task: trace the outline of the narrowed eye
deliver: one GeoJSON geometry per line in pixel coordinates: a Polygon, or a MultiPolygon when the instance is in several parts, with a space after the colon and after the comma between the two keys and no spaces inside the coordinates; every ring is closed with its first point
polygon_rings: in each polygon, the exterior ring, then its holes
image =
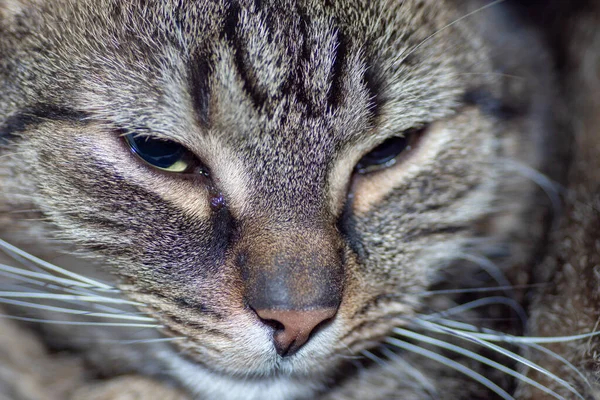
{"type": "Polygon", "coordinates": [[[357,164],[356,169],[358,173],[363,174],[390,167],[396,163],[400,155],[405,152],[410,151],[415,144],[423,130],[411,130],[404,133],[403,136],[393,137],[388,139],[361,158],[357,164]]]}
{"type": "Polygon", "coordinates": [[[198,164],[197,160],[191,152],[183,146],[175,142],[167,140],[138,135],[132,133],[124,136],[126,142],[133,153],[147,163],[160,170],[177,173],[191,172],[198,164]]]}

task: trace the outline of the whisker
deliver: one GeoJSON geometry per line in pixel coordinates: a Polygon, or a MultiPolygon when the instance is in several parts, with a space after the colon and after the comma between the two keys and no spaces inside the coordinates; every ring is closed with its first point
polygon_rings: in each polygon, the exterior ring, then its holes
{"type": "Polygon", "coordinates": [[[39,304],[15,300],[0,298],[0,303],[24,307],[29,308],[40,309],[42,310],[68,314],[80,315],[90,317],[102,318],[117,319],[153,322],[157,320],[149,317],[130,315],[106,313],[99,313],[65,308],[39,304]]]}
{"type": "Polygon", "coordinates": [[[69,339],[69,342],[74,342],[94,344],[116,344],[125,345],[144,344],[148,344],[167,343],[182,340],[189,339],[186,337],[174,337],[170,338],[161,338],[147,339],[115,340],[106,339],[100,340],[88,340],[76,338],[69,339]]]}
{"type": "Polygon", "coordinates": [[[462,322],[440,318],[435,320],[436,322],[444,325],[449,327],[461,330],[466,330],[472,332],[477,332],[488,331],[488,329],[479,327],[463,322],[462,322]]]}
{"type": "Polygon", "coordinates": [[[125,304],[139,306],[144,306],[144,304],[132,301],[125,300],[117,298],[112,298],[100,296],[67,295],[60,294],[46,293],[18,292],[10,292],[0,291],[0,298],[37,298],[42,299],[65,300],[73,300],[83,302],[113,303],[116,304],[125,304]]]}
{"type": "MultiPolygon", "coordinates": [[[[2,264],[0,264],[0,276],[7,277],[17,281],[43,288],[44,292],[48,290],[52,290],[64,292],[79,295],[97,295],[96,292],[109,293],[120,293],[120,291],[116,289],[110,291],[104,290],[91,290],[80,287],[66,286],[58,286],[54,284],[26,277],[2,270],[2,264]]],[[[29,290],[35,290],[28,286],[22,286],[15,283],[11,286],[15,286],[29,290]]],[[[52,276],[44,273],[43,276],[52,276]]],[[[0,283],[0,285],[7,286],[4,284],[0,283]]],[[[14,268],[13,266],[8,268],[14,268]]],[[[27,270],[21,270],[28,272],[27,270]]],[[[38,292],[42,292],[40,289],[38,292]]]]}
{"type": "Polygon", "coordinates": [[[444,26],[427,37],[419,43],[412,48],[406,55],[401,54],[402,58],[400,64],[402,63],[416,51],[421,47],[427,43],[432,39],[442,32],[463,20],[475,14],[497,5],[505,1],[506,0],[496,0],[491,3],[481,7],[473,11],[468,13],[444,26]]]}
{"type": "MultiPolygon", "coordinates": [[[[79,290],[73,290],[65,288],[60,288],[53,285],[42,285],[45,291],[15,284],[6,284],[0,283],[0,288],[9,289],[13,292],[17,293],[19,297],[32,297],[27,294],[35,293],[33,297],[42,298],[46,297],[72,304],[80,305],[85,304],[90,306],[94,309],[117,314],[124,314],[135,315],[146,314],[141,312],[137,313],[127,311],[102,304],[98,302],[85,301],[89,298],[95,298],[100,297],[93,293],[86,293],[79,290]],[[67,297],[60,298],[65,295],[48,292],[48,290],[59,290],[63,292],[70,293],[75,299],[67,297]]],[[[119,304],[125,301],[121,299],[106,298],[108,303],[115,303],[119,304]]],[[[137,305],[144,306],[141,303],[129,302],[133,305],[137,305]]],[[[0,272],[0,276],[6,275],[1,273],[0,272]]]]}
{"type": "Polygon", "coordinates": [[[572,341],[587,339],[600,335],[600,331],[595,332],[591,332],[583,334],[566,336],[546,337],[515,337],[498,335],[484,334],[478,334],[482,339],[492,341],[498,341],[510,343],[520,343],[531,344],[529,343],[541,344],[562,343],[572,341]]]}
{"type": "MultiPolygon", "coordinates": [[[[98,295],[92,291],[87,290],[80,288],[73,288],[56,285],[13,274],[0,270],[0,276],[8,277],[22,282],[41,287],[43,290],[16,284],[8,284],[0,283],[0,287],[5,289],[10,288],[14,291],[19,291],[19,293],[31,293],[35,290],[35,293],[48,293],[48,290],[54,290],[72,294],[78,296],[90,296],[97,297],[98,295]]],[[[97,303],[87,303],[95,309],[113,313],[120,313],[134,315],[143,313],[126,312],[126,311],[97,303]]],[[[62,300],[66,302],[80,304],[70,300],[62,300]]]]}
{"type": "Polygon", "coordinates": [[[469,73],[464,73],[448,74],[444,75],[448,77],[459,76],[495,76],[503,78],[508,78],[520,80],[524,80],[527,79],[523,76],[509,74],[496,72],[471,72],[469,73]]]}
{"type": "Polygon", "coordinates": [[[46,269],[69,277],[92,286],[92,287],[104,289],[113,289],[113,287],[103,283],[99,282],[64,269],[47,262],[36,257],[0,239],[0,247],[1,247],[8,252],[14,253],[46,269]]]}
{"type": "Polygon", "coordinates": [[[500,286],[484,287],[476,288],[454,289],[446,289],[426,291],[415,293],[412,294],[424,296],[434,295],[457,294],[482,293],[488,292],[503,291],[517,289],[523,289],[540,288],[548,285],[547,284],[541,283],[539,284],[512,285],[506,286],[500,286]]]}
{"type": "Polygon", "coordinates": [[[476,255],[464,253],[460,253],[457,258],[465,260],[473,263],[477,265],[489,275],[497,282],[499,286],[507,287],[506,294],[510,297],[514,297],[514,293],[512,289],[512,285],[504,273],[499,267],[486,257],[480,255],[476,255]]]}
{"type": "Polygon", "coordinates": [[[413,377],[419,383],[421,388],[427,393],[431,399],[437,399],[440,397],[435,386],[431,382],[420,370],[416,368],[403,358],[386,347],[380,347],[381,351],[389,360],[393,360],[394,364],[402,364],[402,371],[413,377]]]}
{"type": "Polygon", "coordinates": [[[63,325],[84,326],[123,327],[146,328],[164,328],[164,325],[150,324],[128,323],[102,322],[96,322],[92,321],[88,322],[84,321],[70,321],[54,320],[26,317],[16,316],[12,315],[0,314],[0,318],[15,320],[26,322],[55,325],[63,325]]]}
{"type": "MultiPolygon", "coordinates": [[[[20,154],[24,154],[24,152],[11,152],[13,153],[9,153],[0,155],[0,159],[13,157],[20,154]]],[[[0,147],[5,148],[5,146],[4,145],[0,146],[0,147]]]]}
{"type": "MultiPolygon", "coordinates": [[[[503,342],[511,344],[543,344],[562,343],[587,339],[592,338],[596,336],[600,336],[600,331],[590,332],[581,334],[565,336],[536,337],[520,336],[516,336],[498,332],[490,333],[473,333],[474,336],[479,339],[492,342],[503,342]]],[[[483,331],[487,331],[487,329],[483,329],[483,331]]]]}
{"type": "Polygon", "coordinates": [[[510,298],[498,296],[493,296],[475,300],[449,309],[441,312],[419,317],[426,320],[462,313],[469,310],[494,304],[502,304],[508,306],[516,312],[524,327],[527,322],[526,312],[518,302],[510,298]]]}
{"type": "MultiPolygon", "coordinates": [[[[0,276],[6,277],[21,282],[27,283],[38,286],[41,286],[45,288],[56,290],[61,290],[65,287],[53,285],[49,283],[40,281],[35,279],[33,279],[20,275],[2,270],[2,264],[0,264],[0,276]]],[[[8,268],[14,268],[13,266],[8,268]]]]}
{"type": "Polygon", "coordinates": [[[40,210],[38,209],[21,209],[19,210],[8,210],[3,212],[10,214],[31,213],[40,212],[40,210]]]}
{"type": "Polygon", "coordinates": [[[385,361],[380,358],[373,353],[367,350],[363,350],[359,353],[361,354],[365,357],[369,359],[377,364],[381,366],[383,366],[385,365],[385,361]]]}
{"type": "Polygon", "coordinates": [[[396,347],[412,352],[430,359],[455,370],[465,375],[489,389],[505,400],[516,400],[504,390],[487,378],[473,370],[453,360],[427,349],[396,339],[396,341],[392,344],[396,347]]]}
{"type": "MultiPolygon", "coordinates": [[[[396,334],[423,342],[431,344],[467,357],[496,369],[522,381],[552,396],[557,399],[565,400],[564,398],[555,392],[530,378],[499,363],[471,351],[449,343],[404,329],[400,328],[397,328],[393,330],[396,334]]],[[[399,339],[389,338],[388,337],[387,342],[393,344],[399,339]]]]}
{"type": "Polygon", "coordinates": [[[565,189],[558,183],[552,180],[542,173],[527,165],[512,159],[505,158],[503,160],[505,165],[512,169],[524,177],[529,179],[542,189],[550,201],[555,218],[556,217],[562,214],[562,201],[559,193],[565,189]]]}
{"type": "Polygon", "coordinates": [[[9,196],[12,198],[19,198],[32,201],[36,199],[34,196],[22,193],[8,192],[3,192],[3,195],[8,196],[9,196]]]}
{"type": "Polygon", "coordinates": [[[520,344],[520,346],[530,347],[543,353],[548,355],[553,358],[561,362],[576,374],[589,388],[593,387],[590,382],[584,374],[574,365],[566,359],[555,352],[549,349],[537,344],[533,343],[527,344],[520,344]]]}
{"type": "MultiPolygon", "coordinates": [[[[109,306],[103,303],[95,302],[89,302],[66,299],[56,299],[59,301],[64,302],[68,304],[73,304],[79,306],[85,305],[90,307],[90,310],[101,311],[107,313],[117,314],[132,315],[147,315],[143,312],[139,312],[127,311],[122,309],[109,306]]],[[[4,288],[10,288],[14,291],[18,291],[20,293],[32,293],[30,288],[20,286],[16,285],[12,285],[4,288]]],[[[49,292],[36,291],[35,293],[47,293],[49,292]]],[[[75,296],[82,296],[79,294],[75,294],[75,296]]],[[[50,294],[54,294],[56,293],[48,293],[50,294]]]]}
{"type": "Polygon", "coordinates": [[[38,266],[26,259],[22,257],[17,254],[10,252],[5,252],[5,255],[6,254],[20,265],[24,266],[29,269],[34,271],[35,272],[46,272],[44,269],[38,266]]]}
{"type": "Polygon", "coordinates": [[[447,334],[466,340],[470,341],[492,350],[509,358],[533,369],[547,376],[564,387],[583,400],[583,397],[566,381],[553,374],[549,371],[517,354],[506,349],[488,342],[485,340],[481,339],[482,334],[475,334],[468,332],[457,330],[427,321],[418,321],[418,325],[435,332],[447,334]]]}
{"type": "Polygon", "coordinates": [[[105,288],[98,288],[97,286],[79,282],[64,278],[60,278],[46,273],[35,272],[19,268],[12,267],[4,264],[0,264],[0,271],[3,271],[17,275],[26,276],[26,277],[35,278],[60,284],[64,285],[68,287],[78,287],[110,292],[118,292],[118,290],[110,287],[105,288]]]}
{"type": "MultiPolygon", "coordinates": [[[[560,361],[582,379],[582,381],[586,383],[589,388],[593,387],[589,381],[581,371],[566,359],[553,351],[535,343],[509,343],[522,347],[529,347],[546,354],[560,361]]],[[[440,319],[436,321],[448,326],[473,332],[480,332],[480,331],[492,333],[504,337],[509,337],[518,338],[512,335],[504,334],[500,335],[500,333],[487,328],[482,328],[462,322],[454,321],[452,320],[440,319]]],[[[476,336],[480,336],[480,334],[476,334],[476,336]]]]}

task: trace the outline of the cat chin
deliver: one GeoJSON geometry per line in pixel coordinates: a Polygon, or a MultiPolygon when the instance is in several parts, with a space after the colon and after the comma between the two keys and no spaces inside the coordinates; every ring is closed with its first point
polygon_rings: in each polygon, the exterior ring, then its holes
{"type": "Polygon", "coordinates": [[[312,398],[316,392],[324,389],[325,385],[314,377],[292,377],[282,374],[276,377],[271,377],[242,379],[211,371],[199,365],[189,361],[170,351],[162,351],[157,355],[169,369],[166,373],[174,378],[197,398],[204,398],[230,400],[278,400],[286,398],[312,398]]]}
{"type": "Polygon", "coordinates": [[[232,380],[251,382],[270,385],[280,381],[317,381],[326,377],[343,364],[344,355],[336,354],[325,354],[318,350],[318,346],[330,347],[330,343],[321,340],[319,344],[311,343],[292,356],[282,357],[278,356],[275,351],[248,353],[244,354],[236,353],[234,349],[224,351],[221,355],[217,356],[199,352],[191,352],[189,348],[183,348],[176,345],[170,357],[178,357],[197,370],[221,377],[227,377],[232,380]]]}

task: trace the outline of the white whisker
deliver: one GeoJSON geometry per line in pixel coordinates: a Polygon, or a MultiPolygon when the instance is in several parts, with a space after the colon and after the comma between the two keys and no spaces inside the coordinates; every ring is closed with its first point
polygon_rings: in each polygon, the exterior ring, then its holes
{"type": "Polygon", "coordinates": [[[492,262],[487,258],[480,255],[476,255],[464,253],[462,253],[457,257],[473,263],[480,267],[497,282],[499,286],[507,287],[506,294],[510,297],[514,297],[514,293],[510,281],[506,277],[504,273],[497,265],[492,262]]]}
{"type": "MultiPolygon", "coordinates": [[[[552,396],[557,399],[565,400],[563,397],[539,383],[526,376],[490,359],[471,351],[449,343],[404,329],[398,328],[393,330],[396,334],[410,338],[449,350],[467,357],[496,369],[535,387],[540,390],[552,396]]],[[[388,343],[394,344],[398,339],[388,338],[388,343]]]]}
{"type": "MultiPolygon", "coordinates": [[[[8,289],[19,294],[19,297],[31,297],[25,295],[32,293],[36,293],[35,297],[47,297],[37,295],[43,293],[49,297],[52,296],[53,298],[58,294],[49,292],[48,290],[59,290],[63,292],[70,293],[74,296],[81,297],[98,297],[97,295],[90,293],[84,293],[80,290],[75,290],[58,287],[51,285],[43,285],[44,291],[25,286],[14,284],[0,284],[0,286],[6,290],[8,289]]],[[[135,315],[144,313],[127,312],[123,310],[101,304],[97,302],[87,302],[79,300],[73,300],[68,298],[58,299],[55,300],[78,305],[85,304],[90,306],[96,310],[99,310],[112,313],[135,315]]],[[[108,301],[111,303],[116,303],[112,301],[108,301]]],[[[0,277],[4,274],[0,273],[0,277]]]]}
{"type": "Polygon", "coordinates": [[[579,392],[575,389],[566,381],[553,374],[549,371],[517,354],[506,349],[488,342],[480,337],[483,335],[470,332],[461,331],[427,321],[418,321],[418,325],[435,332],[447,334],[466,340],[470,341],[492,350],[539,372],[547,376],[567,389],[580,398],[583,399],[579,392]]]}
{"type": "MultiPolygon", "coordinates": [[[[36,290],[36,292],[45,293],[49,290],[53,290],[78,295],[84,295],[97,296],[96,292],[109,293],[120,293],[120,291],[116,289],[112,290],[93,290],[80,287],[64,286],[60,286],[47,282],[45,282],[2,270],[3,266],[4,265],[0,264],[0,276],[4,276],[25,284],[30,284],[34,286],[39,286],[41,289],[36,290]]],[[[28,291],[35,290],[33,287],[19,285],[16,283],[9,285],[8,283],[4,284],[0,283],[0,287],[13,286],[28,290],[28,291]]],[[[43,276],[51,276],[44,273],[43,276]]],[[[14,268],[13,266],[8,268],[14,268]]],[[[27,270],[21,270],[28,272],[27,270]]]]}
{"type": "Polygon", "coordinates": [[[64,269],[38,258],[0,239],[0,247],[9,252],[14,253],[48,270],[58,273],[87,284],[93,287],[103,289],[113,289],[113,287],[111,286],[83,276],[64,269]]]}
{"type": "MultiPolygon", "coordinates": [[[[54,285],[34,279],[30,278],[10,272],[8,272],[2,269],[3,265],[0,263],[0,276],[6,277],[21,282],[28,283],[33,285],[40,286],[51,289],[63,289],[63,286],[58,286],[54,285]]],[[[13,266],[8,268],[14,268],[13,266]]]]}
{"type": "Polygon", "coordinates": [[[520,346],[530,347],[536,350],[548,355],[553,358],[561,362],[581,378],[581,379],[589,388],[593,388],[590,382],[581,371],[566,359],[558,354],[540,345],[533,343],[528,344],[520,344],[520,346]]]}
{"type": "Polygon", "coordinates": [[[109,344],[119,344],[123,345],[144,344],[148,344],[165,343],[177,341],[182,340],[186,340],[188,337],[173,337],[171,338],[166,338],[144,339],[120,340],[103,340],[95,341],[92,343],[109,344]]]}
{"type": "Polygon", "coordinates": [[[30,213],[32,213],[40,212],[41,211],[37,209],[22,209],[20,210],[9,210],[5,211],[3,210],[1,211],[10,214],[30,213]]]}
{"type": "Polygon", "coordinates": [[[385,365],[385,361],[371,352],[367,350],[362,350],[360,353],[365,357],[376,363],[381,366],[383,366],[385,365]]]}
{"type": "Polygon", "coordinates": [[[595,332],[591,332],[583,334],[566,336],[546,337],[517,337],[506,335],[507,336],[500,335],[482,334],[478,334],[482,339],[492,341],[499,341],[509,343],[527,343],[525,344],[533,343],[540,344],[561,343],[580,340],[587,339],[600,335],[600,331],[595,332]]]}
{"type": "Polygon", "coordinates": [[[43,324],[60,325],[86,326],[109,327],[122,327],[145,328],[164,328],[164,325],[150,324],[128,323],[100,322],[71,321],[53,320],[16,316],[12,315],[0,314],[0,318],[15,320],[26,322],[30,322],[43,324]]]}
{"type": "Polygon", "coordinates": [[[99,288],[95,285],[91,285],[86,283],[83,283],[69,279],[56,277],[47,273],[43,273],[35,272],[19,268],[12,267],[4,264],[0,264],[0,271],[3,271],[14,274],[43,280],[56,283],[64,286],[71,287],[78,287],[97,290],[102,291],[114,292],[118,292],[118,290],[113,288],[108,287],[107,289],[99,288]]]}
{"type": "Polygon", "coordinates": [[[144,304],[132,301],[129,301],[117,298],[111,298],[99,296],[69,295],[46,293],[16,292],[10,292],[0,291],[0,298],[37,298],[42,299],[65,300],[73,300],[81,302],[93,302],[104,303],[125,304],[139,306],[144,306],[144,304]]]}
{"type": "Polygon", "coordinates": [[[463,20],[471,16],[503,2],[505,0],[496,0],[491,3],[481,7],[473,11],[468,13],[446,25],[427,37],[411,49],[410,49],[406,55],[401,54],[402,58],[400,63],[402,63],[411,55],[421,47],[442,32],[463,20]]]}
{"type": "Polygon", "coordinates": [[[441,364],[460,372],[489,389],[505,400],[516,400],[504,390],[487,378],[471,369],[457,362],[432,351],[426,349],[403,341],[398,340],[392,344],[397,347],[420,355],[433,360],[441,364]]]}
{"type": "Polygon", "coordinates": [[[91,312],[87,311],[70,309],[27,302],[0,298],[0,303],[30,308],[38,309],[55,312],[67,314],[80,315],[88,317],[104,318],[129,320],[151,322],[155,322],[155,319],[148,317],[139,316],[122,314],[102,313],[91,312]]]}
{"type": "MultiPolygon", "coordinates": [[[[24,154],[24,152],[11,152],[13,153],[8,153],[0,155],[0,159],[6,158],[10,158],[21,154],[24,154]]],[[[0,148],[6,148],[6,146],[4,145],[0,145],[0,148]]]]}
{"type": "Polygon", "coordinates": [[[425,392],[427,392],[432,399],[436,399],[440,397],[435,386],[431,382],[419,369],[412,365],[402,357],[398,355],[389,349],[385,347],[381,347],[381,351],[388,359],[392,360],[396,364],[400,364],[403,366],[402,371],[406,373],[415,379],[419,383],[421,388],[423,388],[425,392]]]}
{"type": "MultiPolygon", "coordinates": [[[[50,293],[51,290],[59,291],[72,294],[71,295],[87,297],[98,297],[97,293],[80,288],[75,289],[43,282],[17,275],[16,275],[0,270],[0,276],[5,276],[22,282],[41,287],[41,289],[35,289],[29,286],[24,286],[17,284],[6,284],[0,283],[0,287],[4,288],[5,290],[10,289],[15,292],[27,294],[28,293],[46,293],[50,295],[57,295],[54,293],[50,293]]],[[[127,312],[123,310],[96,303],[87,302],[87,304],[94,308],[94,309],[112,313],[134,315],[143,313],[127,312]]],[[[82,301],[63,299],[61,300],[66,302],[81,305],[82,301]]],[[[107,292],[103,290],[102,292],[107,292]]]]}
{"type": "Polygon", "coordinates": [[[34,271],[35,272],[46,272],[44,269],[38,266],[26,259],[13,252],[5,252],[5,253],[20,265],[24,266],[30,270],[34,271]]]}
{"type": "Polygon", "coordinates": [[[494,297],[489,297],[475,300],[449,309],[441,312],[424,316],[420,316],[421,319],[430,320],[432,319],[445,317],[451,315],[462,313],[469,310],[494,304],[502,304],[507,306],[514,310],[520,318],[524,327],[526,325],[527,319],[526,312],[518,302],[510,298],[498,296],[494,297]]]}
{"type": "MultiPolygon", "coordinates": [[[[552,351],[542,346],[535,343],[527,343],[509,342],[509,344],[513,344],[522,347],[529,347],[546,354],[560,361],[581,378],[583,382],[585,382],[588,387],[592,387],[589,381],[582,373],[579,369],[563,357],[552,351]]],[[[506,334],[500,334],[499,332],[486,328],[482,328],[462,322],[444,319],[437,319],[436,322],[441,323],[447,326],[472,332],[479,337],[482,335],[477,332],[486,332],[504,338],[519,338],[519,337],[506,334]]]]}
{"type": "Polygon", "coordinates": [[[523,80],[527,79],[523,76],[509,74],[496,72],[472,72],[468,73],[464,73],[448,74],[444,75],[448,77],[457,76],[488,76],[515,79],[519,80],[523,80]]]}
{"type": "Polygon", "coordinates": [[[433,295],[456,294],[480,293],[500,291],[504,291],[518,289],[524,289],[537,288],[546,286],[546,284],[529,284],[525,285],[517,285],[501,286],[483,287],[477,288],[455,289],[446,289],[427,291],[417,293],[413,293],[416,295],[427,296],[433,295]]]}
{"type": "MultiPolygon", "coordinates": [[[[512,344],[544,344],[561,343],[582,340],[592,338],[596,336],[600,336],[600,331],[584,333],[582,334],[566,336],[559,336],[541,337],[515,336],[503,333],[492,331],[494,333],[470,333],[475,337],[482,340],[493,342],[502,342],[512,344]]],[[[480,329],[484,332],[489,331],[486,329],[480,329]]],[[[442,320],[438,320],[439,323],[442,320]]]]}
{"type": "Polygon", "coordinates": [[[544,191],[551,203],[553,212],[555,217],[561,215],[562,211],[562,201],[559,193],[565,189],[558,183],[552,180],[542,173],[527,165],[512,159],[503,159],[504,163],[516,172],[535,183],[544,191]]]}
{"type": "MultiPolygon", "coordinates": [[[[463,322],[440,318],[436,319],[435,318],[435,322],[442,324],[449,327],[461,330],[465,330],[473,332],[483,332],[488,331],[488,329],[479,327],[463,322]]],[[[419,318],[428,317],[428,315],[423,316],[419,318]]]]}

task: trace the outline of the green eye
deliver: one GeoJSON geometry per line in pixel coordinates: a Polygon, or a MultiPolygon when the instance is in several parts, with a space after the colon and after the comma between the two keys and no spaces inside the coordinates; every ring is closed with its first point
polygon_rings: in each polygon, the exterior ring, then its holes
{"type": "Polygon", "coordinates": [[[147,163],[160,170],[177,173],[182,173],[189,172],[198,164],[197,160],[191,152],[183,146],[177,143],[172,141],[133,134],[129,134],[124,136],[126,142],[133,153],[147,163]]]}

